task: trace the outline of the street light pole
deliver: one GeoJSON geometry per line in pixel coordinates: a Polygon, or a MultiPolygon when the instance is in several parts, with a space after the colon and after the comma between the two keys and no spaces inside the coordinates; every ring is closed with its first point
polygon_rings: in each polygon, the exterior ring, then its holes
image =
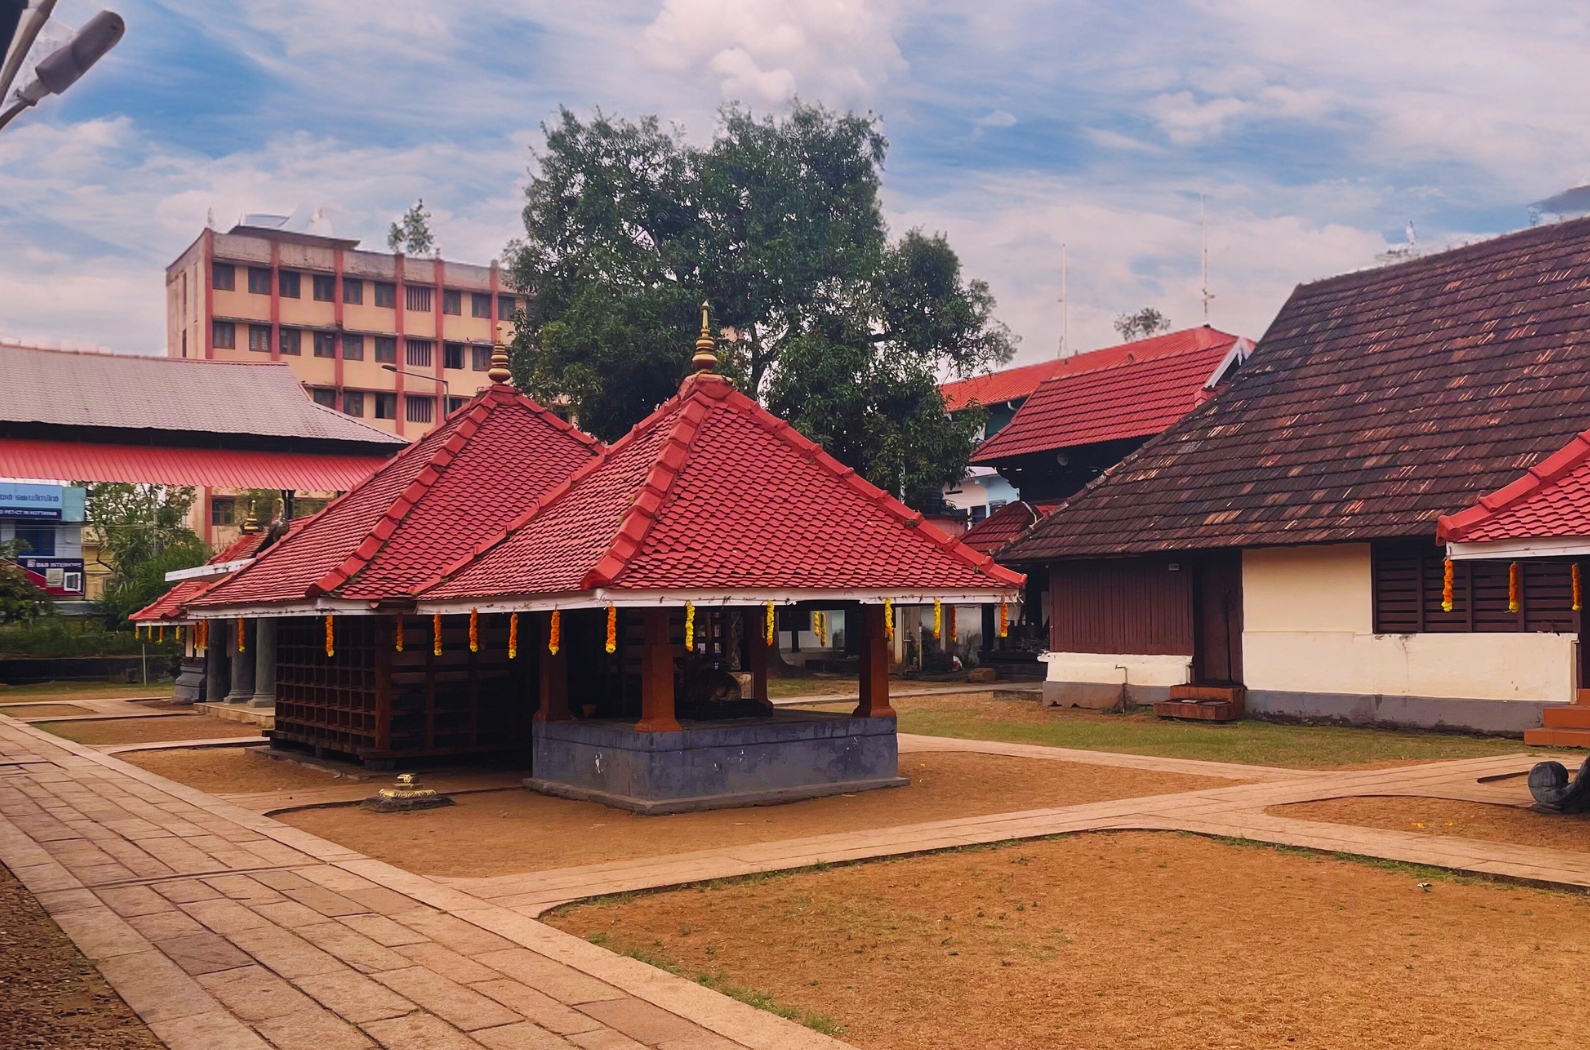
{"type": "Polygon", "coordinates": [[[450,394],[450,388],[448,380],[431,375],[413,372],[403,369],[391,364],[382,364],[381,368],[388,371],[440,383],[450,394]]]}
{"type": "MultiPolygon", "coordinates": [[[[67,43],[39,61],[34,70],[34,79],[16,94],[17,103],[0,113],[0,130],[21,113],[51,94],[61,94],[73,84],[123,37],[126,23],[116,13],[106,10],[94,16],[67,43]]],[[[54,4],[54,0],[46,0],[35,12],[18,45],[0,73],[0,100],[14,78],[27,48],[31,46],[54,4]]]]}

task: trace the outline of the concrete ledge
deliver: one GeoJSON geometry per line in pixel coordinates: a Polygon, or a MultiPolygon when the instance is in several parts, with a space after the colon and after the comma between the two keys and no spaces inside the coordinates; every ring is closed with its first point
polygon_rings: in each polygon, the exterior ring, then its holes
{"type": "Polygon", "coordinates": [[[701,796],[660,801],[652,801],[590,789],[585,789],[532,777],[523,782],[525,787],[539,793],[581,801],[590,801],[647,815],[662,815],[711,809],[769,805],[883,788],[908,786],[910,782],[907,778],[897,776],[890,778],[701,796]]]}
{"type": "Polygon", "coordinates": [[[1362,726],[1437,729],[1515,736],[1542,725],[1542,711],[1567,705],[1551,701],[1527,700],[1485,700],[1481,699],[1298,692],[1250,689],[1247,694],[1246,710],[1250,716],[1304,719],[1362,726]]]}
{"type": "Polygon", "coordinates": [[[1043,683],[1043,700],[1046,705],[1100,710],[1117,706],[1125,699],[1138,706],[1147,706],[1169,699],[1171,686],[1123,685],[1118,683],[1047,681],[1043,683]]]}
{"type": "Polygon", "coordinates": [[[220,719],[259,726],[264,729],[273,729],[275,716],[273,707],[268,709],[255,707],[245,704],[237,704],[202,702],[194,705],[196,710],[220,719]]]}

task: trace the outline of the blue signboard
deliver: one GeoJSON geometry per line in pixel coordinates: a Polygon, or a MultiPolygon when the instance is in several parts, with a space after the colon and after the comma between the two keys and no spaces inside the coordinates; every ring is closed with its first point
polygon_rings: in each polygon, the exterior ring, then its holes
{"type": "Polygon", "coordinates": [[[57,521],[62,520],[63,502],[63,486],[55,485],[0,481],[0,518],[47,520],[57,521]]]}

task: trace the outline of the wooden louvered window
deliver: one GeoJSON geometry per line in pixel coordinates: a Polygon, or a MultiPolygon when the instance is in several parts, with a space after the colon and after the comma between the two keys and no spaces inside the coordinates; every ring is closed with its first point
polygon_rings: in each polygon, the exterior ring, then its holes
{"type": "Polygon", "coordinates": [[[1536,632],[1577,633],[1580,616],[1572,610],[1571,564],[1568,560],[1521,559],[1520,610],[1509,611],[1509,561],[1455,561],[1452,612],[1442,609],[1444,550],[1434,541],[1377,541],[1372,547],[1374,631],[1389,634],[1426,633],[1507,633],[1536,632]]]}

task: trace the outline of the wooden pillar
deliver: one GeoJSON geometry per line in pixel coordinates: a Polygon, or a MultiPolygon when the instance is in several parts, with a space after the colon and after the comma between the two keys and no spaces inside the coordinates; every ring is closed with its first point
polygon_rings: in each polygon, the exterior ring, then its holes
{"type": "Polygon", "coordinates": [[[535,613],[537,622],[536,636],[540,646],[536,654],[539,671],[539,691],[540,703],[535,717],[536,721],[569,721],[574,719],[568,701],[568,666],[567,651],[560,638],[559,650],[555,655],[548,651],[551,626],[551,613],[535,613]]]}
{"type": "Polygon", "coordinates": [[[748,658],[747,670],[752,674],[751,695],[749,699],[768,701],[768,646],[766,639],[765,611],[760,609],[746,611],[743,622],[746,635],[748,658]]]}
{"type": "Polygon", "coordinates": [[[860,659],[860,703],[853,713],[855,717],[897,717],[889,702],[889,649],[884,627],[884,607],[880,604],[862,605],[858,618],[860,659]]]}
{"type": "Polygon", "coordinates": [[[681,728],[675,716],[674,693],[674,652],[669,640],[669,614],[666,608],[657,607],[642,610],[644,634],[641,692],[642,716],[635,728],[643,732],[675,732],[681,728]]]}
{"type": "MultiPolygon", "coordinates": [[[[389,623],[383,617],[378,623],[373,635],[373,641],[376,648],[375,661],[374,723],[373,727],[374,749],[378,752],[389,752],[392,747],[393,654],[395,647],[395,626],[403,618],[400,614],[389,623]]],[[[418,635],[417,630],[409,638],[418,635]]]]}

